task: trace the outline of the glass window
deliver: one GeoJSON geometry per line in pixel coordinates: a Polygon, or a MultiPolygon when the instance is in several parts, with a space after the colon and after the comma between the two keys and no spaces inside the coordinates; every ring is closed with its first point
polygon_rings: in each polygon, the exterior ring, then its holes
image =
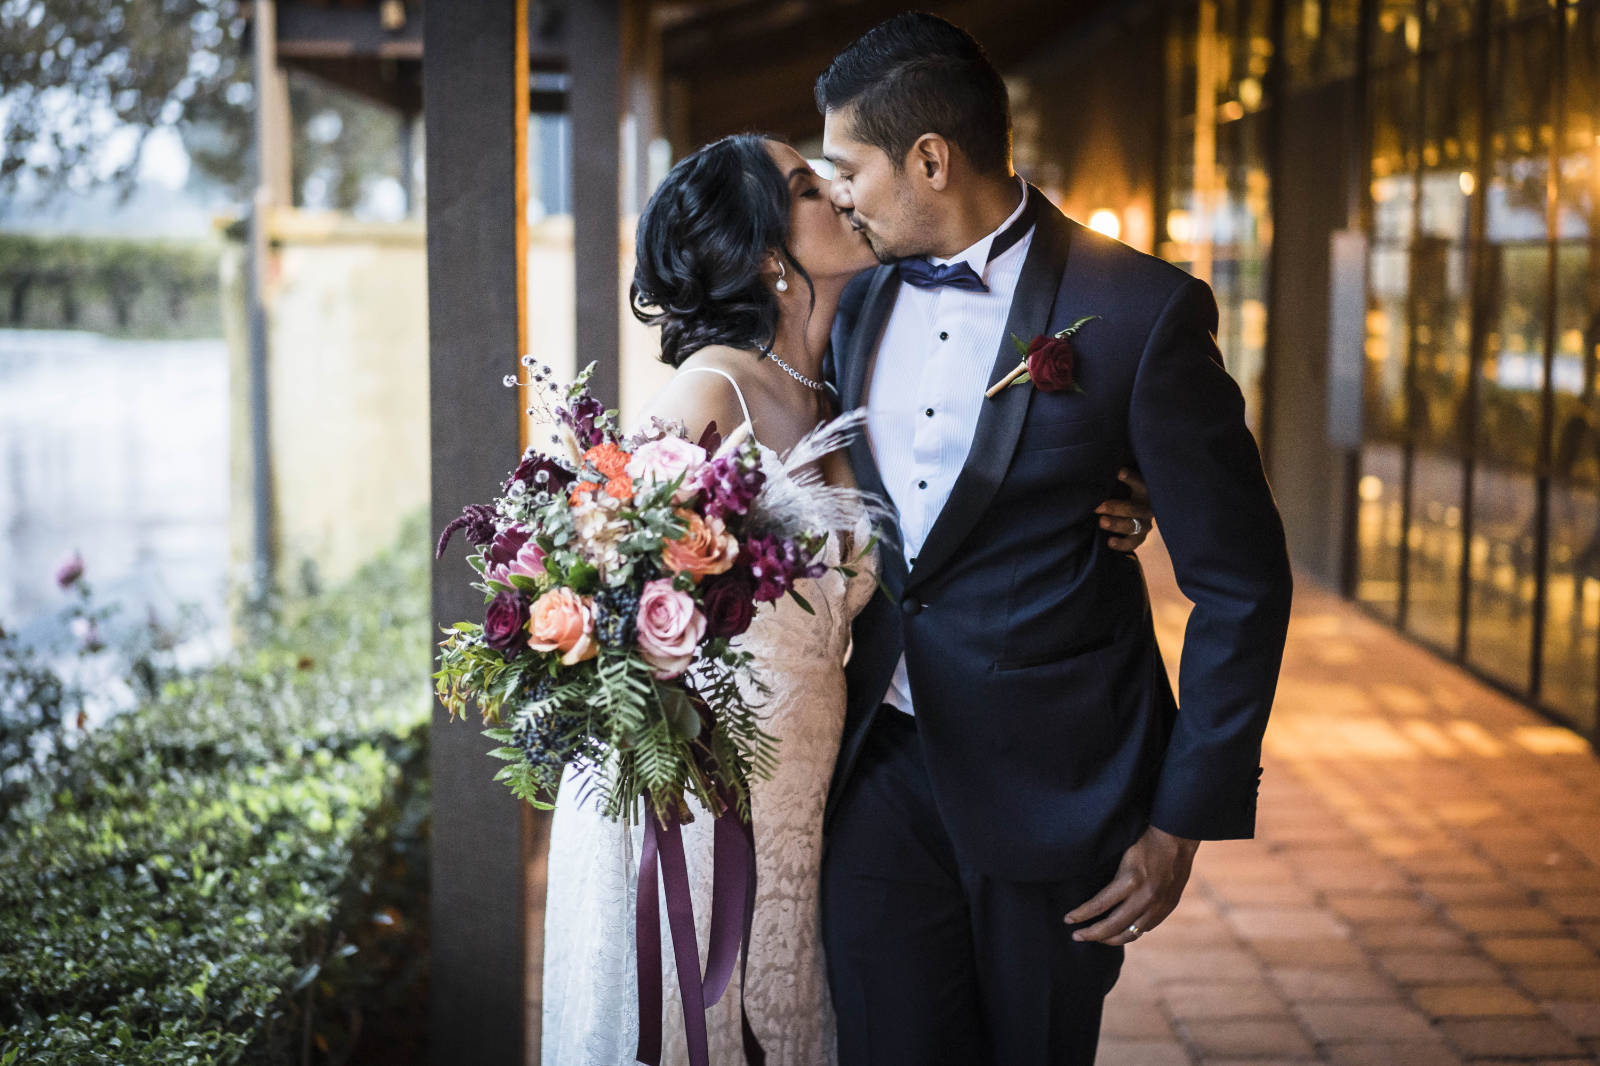
{"type": "Polygon", "coordinates": [[[1373,35],[1371,61],[1375,67],[1395,64],[1418,52],[1421,41],[1421,19],[1416,0],[1374,0],[1373,35]]]}
{"type": "Polygon", "coordinates": [[[1583,729],[1594,730],[1600,683],[1600,482],[1600,395],[1596,394],[1600,352],[1600,263],[1592,244],[1600,233],[1600,199],[1596,196],[1600,166],[1600,10],[1591,3],[1576,14],[1566,39],[1567,63],[1566,110],[1557,177],[1558,213],[1555,308],[1556,328],[1551,378],[1554,406],[1549,497],[1549,537],[1540,701],[1583,729]]]}
{"type": "Polygon", "coordinates": [[[1424,640],[1445,650],[1454,650],[1459,630],[1465,477],[1463,439],[1471,361],[1472,302],[1469,237],[1478,133],[1472,51],[1460,42],[1422,59],[1424,113],[1422,133],[1418,239],[1411,256],[1411,290],[1415,323],[1412,343],[1410,425],[1413,444],[1412,493],[1407,533],[1406,628],[1424,640]]]}
{"type": "Polygon", "coordinates": [[[1284,33],[1290,91],[1353,76],[1355,72],[1360,15],[1360,0],[1287,0],[1284,33]]]}
{"type": "Polygon", "coordinates": [[[1487,191],[1487,310],[1489,329],[1478,377],[1477,463],[1473,491],[1473,527],[1469,551],[1470,605],[1467,654],[1475,666],[1518,690],[1530,685],[1532,622],[1536,583],[1536,467],[1541,429],[1549,256],[1546,203],[1551,133],[1550,117],[1551,21],[1537,20],[1502,29],[1491,37],[1490,182],[1487,191]]]}
{"type": "Polygon", "coordinates": [[[1173,11],[1168,43],[1168,192],[1160,254],[1212,284],[1219,306],[1218,340],[1229,370],[1245,394],[1247,422],[1259,435],[1266,345],[1266,263],[1270,248],[1269,186],[1266,151],[1265,85],[1273,57],[1269,0],[1203,0],[1173,11]]]}
{"type": "Polygon", "coordinates": [[[1358,554],[1357,599],[1391,620],[1399,619],[1401,543],[1404,535],[1402,487],[1404,482],[1406,429],[1409,416],[1406,369],[1410,345],[1410,258],[1415,215],[1415,114],[1417,65],[1412,61],[1379,73],[1370,88],[1369,99],[1373,151],[1371,188],[1373,228],[1369,247],[1367,334],[1365,347],[1364,416],[1366,440],[1362,449],[1357,521],[1358,554]]]}

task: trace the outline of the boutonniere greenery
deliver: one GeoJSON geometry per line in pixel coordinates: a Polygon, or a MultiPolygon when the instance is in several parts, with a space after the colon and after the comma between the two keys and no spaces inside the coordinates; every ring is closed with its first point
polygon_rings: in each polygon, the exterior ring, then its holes
{"type": "Polygon", "coordinates": [[[1064,329],[1052,335],[1040,335],[1027,342],[1013,334],[1011,339],[1023,361],[985,392],[986,398],[992,398],[1007,388],[1030,383],[1041,392],[1082,391],[1075,378],[1076,352],[1071,340],[1085,324],[1101,316],[1089,315],[1080,318],[1064,329]]]}

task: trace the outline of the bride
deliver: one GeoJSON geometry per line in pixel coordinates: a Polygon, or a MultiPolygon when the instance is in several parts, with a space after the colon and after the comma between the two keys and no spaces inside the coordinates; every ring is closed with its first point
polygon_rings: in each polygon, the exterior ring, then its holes
{"type": "MultiPolygon", "coordinates": [[[[661,358],[678,370],[644,415],[683,422],[692,441],[712,422],[726,433],[746,422],[762,447],[783,455],[820,422],[837,415],[821,369],[835,310],[850,278],[878,263],[869,245],[829,201],[828,185],[795,149],[778,141],[747,133],[704,146],[674,166],[644,210],[639,223],[633,301],[636,316],[661,328],[661,358]]],[[[852,617],[876,590],[874,558],[862,554],[871,532],[865,513],[854,529],[831,532],[823,561],[851,565],[853,578],[834,570],[798,586],[814,614],[785,598],[761,613],[739,643],[754,656],[753,671],[772,691],[751,701],[762,703],[766,729],[780,740],[777,773],[769,780],[751,782],[751,806],[757,853],[757,895],[743,1003],[772,1066],[816,1066],[836,1062],[834,1023],[822,956],[818,902],[822,814],[845,715],[845,661],[852,617]]],[[[635,1062],[638,1033],[634,897],[642,829],[612,822],[578,800],[582,785],[568,770],[550,834],[541,1039],[543,1066],[626,1066],[635,1062]]],[[[712,818],[700,810],[682,832],[704,956],[712,875],[712,818]]],[[[738,977],[706,1017],[712,1063],[742,1063],[738,977]]],[[[664,1062],[682,1061],[686,1047],[672,952],[664,945],[664,1062]]],[[[1149,519],[1148,506],[1108,500],[1113,546],[1132,551],[1143,539],[1122,516],[1149,519]]],[[[843,451],[821,459],[819,472],[831,484],[853,483],[843,451]]]]}

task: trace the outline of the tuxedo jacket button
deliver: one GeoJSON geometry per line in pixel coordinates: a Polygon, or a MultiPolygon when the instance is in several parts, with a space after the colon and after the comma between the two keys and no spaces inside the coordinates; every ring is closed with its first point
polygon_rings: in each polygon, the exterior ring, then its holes
{"type": "Polygon", "coordinates": [[[919,614],[923,608],[924,605],[917,601],[914,597],[906,596],[901,601],[900,605],[903,613],[909,616],[919,614]]]}

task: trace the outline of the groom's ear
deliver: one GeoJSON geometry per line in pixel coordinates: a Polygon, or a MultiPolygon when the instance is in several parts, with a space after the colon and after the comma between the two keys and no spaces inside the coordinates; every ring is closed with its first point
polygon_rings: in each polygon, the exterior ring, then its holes
{"type": "Polygon", "coordinates": [[[948,183],[950,175],[950,146],[948,141],[939,134],[927,133],[917,139],[908,153],[906,163],[908,171],[926,182],[929,188],[935,191],[943,191],[948,183]]]}

